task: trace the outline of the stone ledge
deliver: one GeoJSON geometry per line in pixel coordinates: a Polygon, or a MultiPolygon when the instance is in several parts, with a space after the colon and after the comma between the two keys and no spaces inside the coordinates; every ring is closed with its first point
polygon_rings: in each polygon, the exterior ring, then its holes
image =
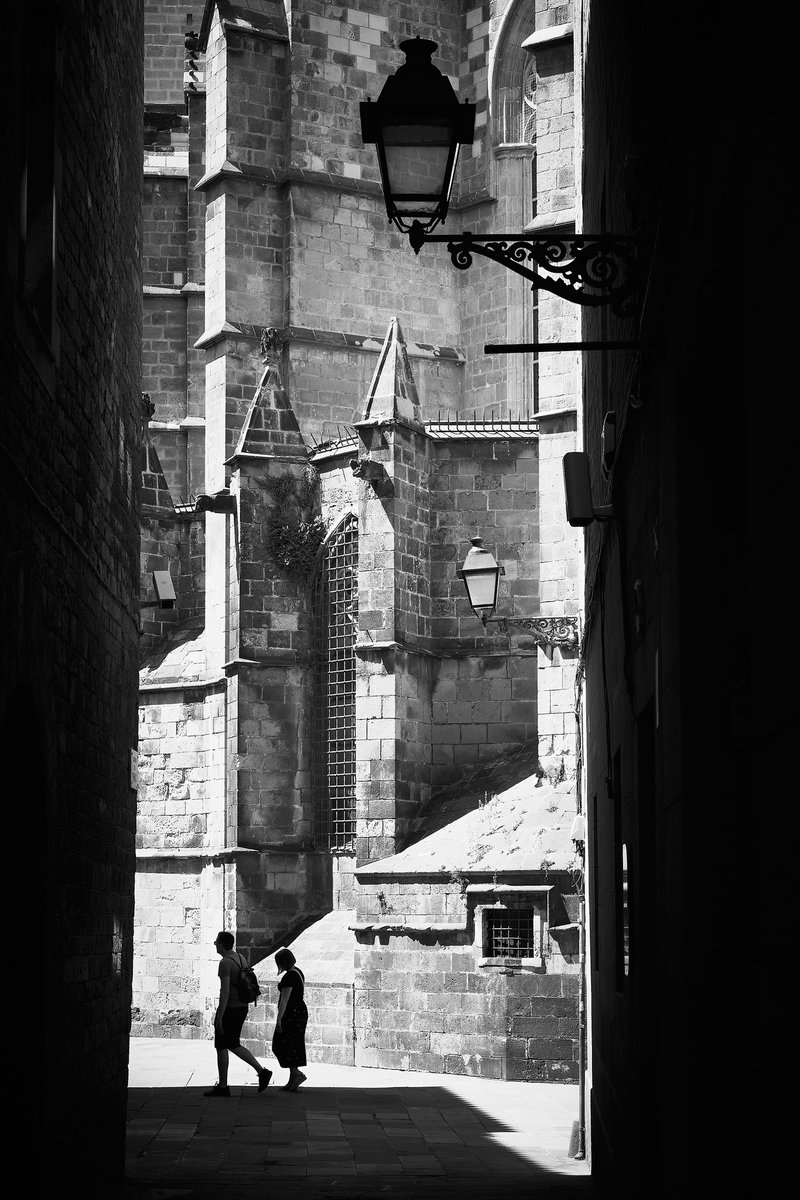
{"type": "Polygon", "coordinates": [[[557,233],[574,232],[576,217],[574,209],[566,209],[558,212],[546,213],[534,217],[524,228],[524,232],[537,233],[546,233],[550,231],[557,233]]]}
{"type": "Polygon", "coordinates": [[[214,859],[226,857],[230,858],[242,855],[259,854],[259,851],[249,847],[232,846],[234,847],[204,848],[164,848],[136,849],[136,860],[183,859],[214,859]]]}
{"type": "Polygon", "coordinates": [[[469,894],[478,893],[482,894],[491,893],[506,894],[529,893],[547,893],[553,890],[554,885],[531,885],[497,884],[488,882],[484,884],[468,884],[465,891],[469,894]]]}
{"type": "MultiPolygon", "coordinates": [[[[287,326],[276,331],[282,344],[303,344],[343,350],[354,350],[377,354],[382,351],[383,339],[365,334],[333,331],[308,327],[287,326]]],[[[206,349],[225,339],[256,341],[260,342],[264,331],[262,327],[242,322],[234,323],[226,320],[204,331],[201,336],[194,344],[194,349],[206,349]]],[[[407,343],[406,349],[410,357],[440,361],[447,361],[462,367],[466,360],[466,353],[463,348],[422,343],[407,343]]]]}
{"type": "Polygon", "coordinates": [[[225,683],[225,676],[216,676],[201,679],[189,680],[160,681],[151,683],[140,682],[138,689],[139,693],[197,690],[202,690],[217,687],[225,683]]]}
{"type": "Polygon", "coordinates": [[[522,48],[528,50],[534,50],[551,46],[559,42],[573,39],[573,26],[569,22],[564,24],[554,25],[538,30],[533,33],[521,43],[522,48]]]}
{"type": "MultiPolygon", "coordinates": [[[[222,163],[206,172],[193,187],[198,191],[208,190],[227,181],[234,182],[252,182],[264,187],[272,186],[278,188],[297,186],[313,187],[367,196],[383,202],[383,190],[380,182],[353,175],[347,175],[295,166],[278,170],[231,159],[225,159],[222,163]]],[[[462,194],[450,202],[449,210],[452,214],[462,213],[474,208],[497,203],[497,198],[486,189],[482,188],[473,192],[462,194]]]]}
{"type": "Polygon", "coordinates": [[[385,933],[414,934],[454,932],[465,932],[468,927],[466,922],[454,923],[441,923],[411,920],[402,922],[382,923],[356,923],[347,927],[354,932],[376,934],[385,933]]]}

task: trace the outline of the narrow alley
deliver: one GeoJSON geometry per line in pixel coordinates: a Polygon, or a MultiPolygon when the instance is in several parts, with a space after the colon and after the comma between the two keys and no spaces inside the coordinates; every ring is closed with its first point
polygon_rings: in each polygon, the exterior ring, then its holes
{"type": "Polygon", "coordinates": [[[396,1198],[484,1197],[496,1190],[506,1198],[552,1196],[565,1200],[595,1200],[587,1163],[569,1156],[579,1089],[557,1084],[529,1084],[378,1069],[309,1064],[307,1084],[291,1095],[281,1088],[286,1073],[277,1068],[270,1087],[258,1095],[249,1069],[237,1060],[231,1064],[231,1099],[208,1099],[203,1094],[214,1080],[215,1063],[210,1043],[199,1040],[133,1038],[131,1045],[126,1183],[114,1200],[217,1200],[248,1200],[283,1187],[296,1200],[396,1198]]]}

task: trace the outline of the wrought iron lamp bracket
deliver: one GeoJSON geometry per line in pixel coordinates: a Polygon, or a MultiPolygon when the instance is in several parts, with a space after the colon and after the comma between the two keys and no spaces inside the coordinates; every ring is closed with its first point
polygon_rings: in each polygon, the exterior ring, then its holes
{"type": "Polygon", "coordinates": [[[564,234],[494,234],[478,235],[467,232],[458,235],[428,234],[416,220],[409,229],[409,241],[416,254],[426,242],[445,242],[453,264],[458,269],[465,270],[472,266],[475,253],[488,258],[531,281],[533,290],[544,289],[568,301],[585,306],[610,305],[616,316],[633,316],[636,273],[636,244],[634,239],[608,235],[564,234]]]}
{"type": "Polygon", "coordinates": [[[527,618],[489,617],[487,621],[498,625],[499,632],[508,633],[511,627],[522,628],[534,637],[540,644],[568,648],[577,648],[579,643],[577,616],[563,616],[548,618],[543,617],[527,618]]]}

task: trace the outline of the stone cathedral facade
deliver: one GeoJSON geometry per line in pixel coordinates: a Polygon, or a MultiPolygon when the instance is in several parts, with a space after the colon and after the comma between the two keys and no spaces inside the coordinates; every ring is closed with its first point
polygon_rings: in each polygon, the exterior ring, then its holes
{"type": "Polygon", "coordinates": [[[211,0],[203,7],[148,0],[145,55],[144,380],[150,417],[145,438],[142,519],[142,647],[133,1033],[205,1038],[216,997],[215,933],[228,927],[260,971],[265,998],[248,1026],[255,1047],[270,1042],[275,948],[292,943],[308,977],[311,1055],[332,1061],[525,1079],[577,1079],[580,966],[574,906],[581,876],[581,841],[575,837],[580,755],[575,713],[583,539],[565,521],[560,460],[578,444],[578,354],[486,354],[484,345],[577,339],[576,308],[488,261],[457,271],[442,245],[414,252],[387,221],[373,149],[361,144],[358,108],[402,62],[399,43],[418,34],[439,44],[433,60],[477,109],[476,142],[463,151],[447,230],[568,232],[576,228],[574,46],[571,4],[540,0],[395,5],[369,0],[346,6],[306,0],[211,0]],[[481,537],[503,568],[496,618],[484,629],[471,610],[458,571],[474,537],[481,537]],[[174,609],[153,605],[152,571],[169,571],[176,593],[174,609]]]}

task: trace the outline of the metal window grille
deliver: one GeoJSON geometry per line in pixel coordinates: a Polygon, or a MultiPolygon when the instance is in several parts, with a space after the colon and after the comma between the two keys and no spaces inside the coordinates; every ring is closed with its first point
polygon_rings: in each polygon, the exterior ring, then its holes
{"type": "Polygon", "coordinates": [[[528,59],[523,80],[521,115],[522,132],[521,141],[534,145],[536,141],[536,67],[535,58],[531,55],[528,59]]]}
{"type": "Polygon", "coordinates": [[[521,85],[498,89],[496,118],[498,139],[501,144],[526,144],[534,145],[536,141],[536,68],[533,56],[528,56],[521,85]]]}
{"type": "Polygon", "coordinates": [[[345,850],[353,846],[355,835],[355,646],[357,623],[357,601],[358,532],[356,516],[349,515],[330,539],[316,579],[314,600],[317,641],[317,661],[315,699],[315,725],[317,732],[313,765],[315,800],[315,844],[332,849],[345,850]]]}
{"type": "Polygon", "coordinates": [[[532,958],[537,956],[535,915],[533,908],[527,909],[504,909],[485,912],[486,925],[484,945],[486,957],[532,958]]]}

